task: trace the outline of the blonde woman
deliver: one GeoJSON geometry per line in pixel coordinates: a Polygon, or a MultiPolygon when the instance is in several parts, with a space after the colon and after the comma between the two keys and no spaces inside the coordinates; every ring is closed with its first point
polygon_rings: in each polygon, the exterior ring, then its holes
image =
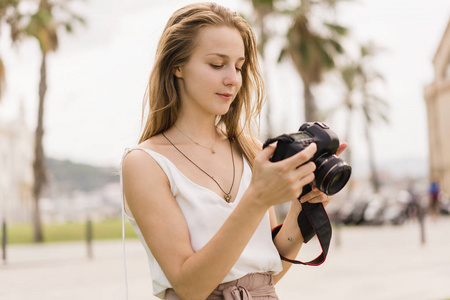
{"type": "MultiPolygon", "coordinates": [[[[296,220],[302,206],[297,199],[303,187],[314,179],[315,164],[308,161],[316,151],[315,143],[288,159],[275,163],[268,161],[277,145],[271,145],[263,150],[252,134],[252,121],[258,118],[262,106],[264,87],[258,65],[254,34],[245,20],[230,10],[213,3],[190,4],[176,11],[168,21],[158,45],[155,62],[148,85],[148,114],[139,145],[126,151],[122,164],[123,188],[125,199],[125,212],[148,254],[154,294],[161,299],[278,299],[273,286],[289,270],[289,265],[281,261],[279,253],[294,258],[299,251],[303,240],[296,220]],[[271,237],[271,229],[277,225],[273,205],[288,202],[293,202],[282,227],[274,241],[271,237]]],[[[316,188],[300,200],[327,204],[330,199],[316,188]]]]}

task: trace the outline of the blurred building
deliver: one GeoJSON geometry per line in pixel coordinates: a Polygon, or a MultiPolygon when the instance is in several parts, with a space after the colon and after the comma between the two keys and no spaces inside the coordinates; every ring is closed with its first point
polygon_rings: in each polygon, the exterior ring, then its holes
{"type": "Polygon", "coordinates": [[[439,182],[442,190],[448,193],[450,192],[450,137],[449,133],[450,129],[450,22],[449,22],[433,59],[434,73],[434,81],[424,88],[424,95],[427,109],[428,123],[429,145],[430,180],[439,182]]]}
{"type": "Polygon", "coordinates": [[[26,125],[24,118],[24,110],[23,106],[18,115],[15,119],[8,121],[0,120],[0,220],[5,218],[8,223],[18,223],[31,221],[31,216],[33,201],[32,195],[33,187],[33,172],[32,168],[33,160],[33,144],[34,138],[33,134],[26,125]]]}

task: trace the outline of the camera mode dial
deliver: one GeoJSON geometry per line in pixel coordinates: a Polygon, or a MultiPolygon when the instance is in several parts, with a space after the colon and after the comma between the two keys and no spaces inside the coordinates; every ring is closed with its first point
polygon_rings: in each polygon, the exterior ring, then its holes
{"type": "Polygon", "coordinates": [[[322,122],[315,122],[315,124],[319,126],[323,129],[330,129],[330,128],[326,123],[322,122]]]}

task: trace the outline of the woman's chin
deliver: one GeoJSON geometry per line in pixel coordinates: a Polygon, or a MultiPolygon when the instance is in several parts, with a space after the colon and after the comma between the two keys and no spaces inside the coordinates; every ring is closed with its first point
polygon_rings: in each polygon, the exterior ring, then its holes
{"type": "Polygon", "coordinates": [[[228,113],[230,108],[230,105],[228,105],[225,107],[226,106],[217,109],[216,111],[216,115],[221,116],[222,116],[228,113]]]}

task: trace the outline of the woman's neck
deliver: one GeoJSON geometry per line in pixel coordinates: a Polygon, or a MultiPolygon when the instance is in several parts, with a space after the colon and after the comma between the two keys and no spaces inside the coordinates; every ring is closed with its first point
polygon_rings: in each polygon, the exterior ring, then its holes
{"type": "Polygon", "coordinates": [[[217,140],[218,136],[217,129],[215,123],[215,118],[203,119],[190,119],[179,117],[175,123],[176,129],[193,140],[199,143],[203,143],[208,145],[212,143],[217,140]]]}

